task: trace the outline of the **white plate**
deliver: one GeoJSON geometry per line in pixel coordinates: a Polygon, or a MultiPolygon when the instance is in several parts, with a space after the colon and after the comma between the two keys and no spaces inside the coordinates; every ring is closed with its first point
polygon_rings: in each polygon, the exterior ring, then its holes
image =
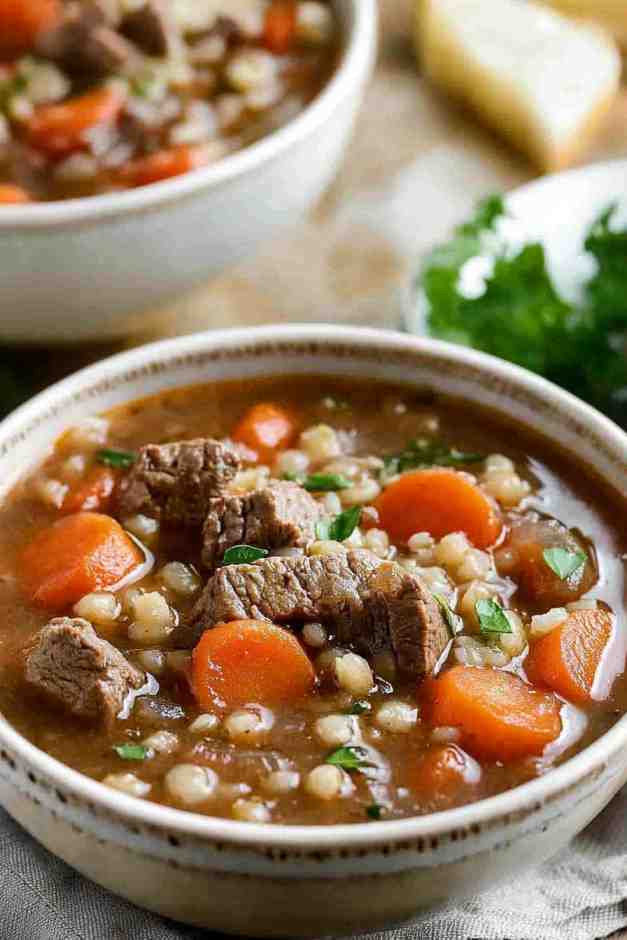
{"type": "MultiPolygon", "coordinates": [[[[572,300],[577,297],[582,283],[589,278],[591,271],[590,260],[583,250],[584,238],[593,221],[612,203],[618,203],[622,224],[627,227],[627,159],[593,165],[545,177],[512,191],[505,199],[506,209],[516,222],[524,241],[541,241],[545,248],[548,268],[557,290],[565,299],[572,300]]],[[[415,300],[415,273],[403,292],[402,302],[405,325],[410,332],[423,334],[427,332],[423,311],[417,308],[415,300]]]]}

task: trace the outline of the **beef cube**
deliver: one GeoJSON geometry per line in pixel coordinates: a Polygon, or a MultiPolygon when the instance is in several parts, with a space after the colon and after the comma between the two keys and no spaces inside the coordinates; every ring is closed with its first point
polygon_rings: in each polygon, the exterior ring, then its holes
{"type": "Polygon", "coordinates": [[[287,547],[302,547],[315,538],[315,526],[321,515],[321,506],[310,494],[294,482],[277,482],[243,496],[225,496],[210,500],[209,511],[203,527],[203,564],[212,571],[221,561],[227,549],[238,544],[246,544],[272,550],[287,547]]]}
{"type": "Polygon", "coordinates": [[[170,523],[200,527],[204,521],[211,499],[223,493],[240,468],[240,460],[235,450],[227,444],[211,439],[198,439],[161,445],[147,445],[141,449],[137,461],[118,487],[118,510],[121,517],[140,513],[170,523]]]}
{"type": "Polygon", "coordinates": [[[168,11],[166,4],[161,0],[148,0],[142,6],[126,15],[121,23],[121,31],[127,38],[131,40],[148,56],[165,57],[175,46],[177,41],[180,37],[176,24],[168,11]]]}
{"type": "Polygon", "coordinates": [[[146,683],[146,676],[128,661],[119,650],[98,636],[89,622],[80,618],[61,617],[52,620],[42,629],[27,656],[25,673],[27,681],[72,714],[109,724],[121,713],[133,692],[138,692],[146,683]]]}
{"type": "Polygon", "coordinates": [[[56,62],[71,74],[84,74],[94,78],[118,71],[130,61],[136,52],[128,41],[112,28],[103,4],[97,2],[67,3],[62,20],[58,26],[42,35],[38,41],[37,50],[39,54],[56,62]]]}
{"type": "Polygon", "coordinates": [[[422,580],[393,562],[382,562],[369,551],[354,551],[343,554],[309,557],[269,558],[251,565],[231,565],[220,568],[209,581],[179,637],[180,641],[194,646],[203,631],[219,623],[242,619],[262,619],[289,626],[308,620],[321,621],[329,626],[340,644],[352,646],[367,657],[386,649],[393,650],[400,671],[418,678],[433,672],[450,640],[449,632],[437,602],[422,580]]]}

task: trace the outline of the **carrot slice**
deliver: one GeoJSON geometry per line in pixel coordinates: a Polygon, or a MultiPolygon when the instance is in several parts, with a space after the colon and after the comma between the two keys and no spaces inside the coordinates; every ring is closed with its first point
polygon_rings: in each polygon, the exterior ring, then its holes
{"type": "Polygon", "coordinates": [[[210,153],[208,147],[198,146],[179,146],[174,148],[161,150],[147,156],[131,161],[120,169],[120,176],[129,186],[140,186],[152,184],[178,176],[207,165],[210,161],[210,153]]]}
{"type": "Polygon", "coordinates": [[[256,453],[259,461],[266,463],[272,461],[277,451],[288,446],[295,435],[297,430],[293,417],[281,406],[271,402],[262,402],[251,407],[244,415],[236,427],[232,435],[232,440],[244,444],[256,453]]]}
{"type": "Polygon", "coordinates": [[[462,733],[462,743],[475,757],[509,762],[541,754],[546,746],[561,733],[560,702],[551,694],[537,691],[515,675],[488,667],[460,666],[448,670],[435,679],[424,680],[421,691],[424,717],[434,726],[451,726],[459,728],[462,733]]]}
{"type": "Polygon", "coordinates": [[[607,611],[602,609],[574,610],[563,623],[533,643],[524,665],[530,681],[550,688],[573,703],[585,703],[591,700],[594,681],[605,650],[613,632],[613,616],[607,611]]]}
{"type": "Polygon", "coordinates": [[[296,701],[304,697],[314,686],[315,676],[312,664],[297,639],[287,630],[265,621],[242,620],[221,624],[206,631],[193,652],[193,687],[196,698],[203,707],[230,707],[254,703],[269,706],[296,701]]]}
{"type": "Polygon", "coordinates": [[[297,17],[296,4],[287,0],[274,0],[267,9],[265,17],[263,39],[264,44],[268,50],[278,55],[282,55],[288,52],[292,45],[296,33],[297,17]]]}
{"type": "Polygon", "coordinates": [[[463,796],[470,799],[481,778],[481,768],[477,761],[455,744],[433,746],[409,768],[408,785],[419,798],[440,808],[450,805],[456,805],[463,796]]]}
{"type": "Polygon", "coordinates": [[[5,184],[0,184],[0,204],[22,204],[31,202],[31,199],[28,193],[22,187],[12,184],[7,183],[5,184]]]}
{"type": "Polygon", "coordinates": [[[0,4],[0,57],[13,57],[30,50],[38,37],[44,31],[52,28],[60,21],[61,13],[61,5],[60,0],[3,0],[0,4]]]}
{"type": "Polygon", "coordinates": [[[74,488],[66,496],[62,507],[64,512],[74,513],[82,511],[91,511],[106,512],[111,502],[117,479],[117,474],[109,467],[102,466],[95,468],[74,488]]]}
{"type": "Polygon", "coordinates": [[[382,526],[395,541],[407,541],[415,532],[426,531],[437,539],[451,532],[464,532],[476,547],[485,548],[493,544],[501,532],[502,524],[498,509],[488,496],[464,474],[450,469],[436,468],[406,473],[384,490],[375,503],[380,516],[382,526]]]}
{"type": "Polygon", "coordinates": [[[58,104],[38,107],[28,124],[28,139],[32,146],[54,157],[59,158],[75,151],[85,149],[87,145],[85,134],[93,128],[115,124],[123,106],[123,98],[119,91],[105,87],[58,104]]]}
{"type": "Polygon", "coordinates": [[[25,590],[33,602],[48,609],[61,609],[69,606],[91,591],[111,587],[144,560],[142,553],[115,520],[106,515],[84,512],[63,518],[38,534],[22,553],[20,560],[20,569],[25,590]]]}

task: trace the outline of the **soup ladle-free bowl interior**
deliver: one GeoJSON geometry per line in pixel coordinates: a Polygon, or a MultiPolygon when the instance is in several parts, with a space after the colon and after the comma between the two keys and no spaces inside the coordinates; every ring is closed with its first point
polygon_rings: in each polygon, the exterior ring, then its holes
{"type": "MultiPolygon", "coordinates": [[[[460,808],[409,819],[330,826],[266,825],[225,820],[177,810],[128,797],[82,775],[42,752],[0,718],[0,800],[9,813],[42,844],[92,880],[144,907],[182,921],[220,931],[267,936],[317,936],[367,930],[409,918],[420,909],[481,890],[555,854],[597,814],[627,780],[627,718],[623,718],[588,748],[542,777],[504,793],[460,808]]],[[[62,381],[18,410],[0,425],[0,468],[4,492],[41,459],[60,432],[81,419],[125,402],[169,389],[222,379],[302,373],[401,382],[413,389],[432,390],[485,407],[541,434],[589,468],[592,475],[619,493],[625,490],[627,437],[602,415],[538,377],[474,351],[390,332],[319,325],[278,327],[208,333],[147,346],[104,361],[62,381]]]]}

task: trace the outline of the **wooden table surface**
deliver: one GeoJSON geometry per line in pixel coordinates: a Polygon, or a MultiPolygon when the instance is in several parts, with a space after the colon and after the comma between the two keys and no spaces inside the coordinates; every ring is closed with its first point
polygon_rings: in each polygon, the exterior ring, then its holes
{"type": "MultiPolygon", "coordinates": [[[[471,209],[476,200],[485,194],[514,187],[538,175],[527,162],[430,88],[419,75],[411,44],[412,0],[380,0],[381,42],[378,65],[345,162],[336,182],[307,220],[259,252],[257,256],[168,309],[154,313],[149,327],[122,345],[214,327],[251,325],[272,322],[343,322],[394,327],[400,323],[399,288],[421,252],[442,236],[471,209]]],[[[627,155],[627,93],[624,89],[586,162],[627,155]]],[[[91,347],[50,357],[45,350],[41,360],[58,375],[112,350],[91,347]]],[[[617,936],[627,940],[627,931],[617,936]]]]}

